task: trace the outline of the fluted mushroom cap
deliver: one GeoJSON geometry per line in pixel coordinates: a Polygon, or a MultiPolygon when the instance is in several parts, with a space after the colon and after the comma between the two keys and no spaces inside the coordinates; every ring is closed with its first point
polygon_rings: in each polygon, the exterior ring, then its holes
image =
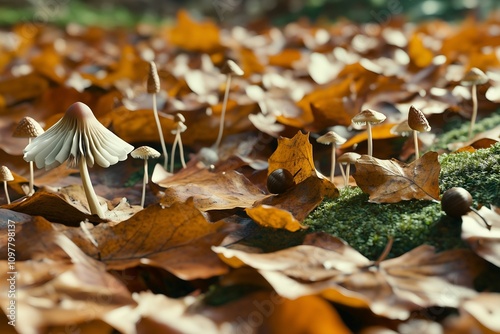
{"type": "Polygon", "coordinates": [[[76,166],[81,157],[85,157],[88,166],[92,167],[95,163],[103,167],[108,167],[126,159],[128,154],[133,150],[133,146],[125,142],[105,127],[97,120],[88,106],[80,102],[76,102],[69,107],[63,117],[43,134],[33,139],[32,143],[27,146],[24,151],[24,160],[29,161],[34,161],[38,168],[44,168],[47,170],[54,168],[69,160],[69,165],[76,166]]]}
{"type": "Polygon", "coordinates": [[[161,153],[156,150],[155,149],[148,146],[140,146],[131,152],[131,156],[136,159],[143,159],[156,158],[160,157],[161,153]]]}
{"type": "Polygon", "coordinates": [[[330,131],[325,134],[317,138],[316,142],[327,145],[334,143],[337,145],[340,145],[346,142],[346,138],[343,137],[339,135],[333,131],[330,131]]]}
{"type": "Polygon", "coordinates": [[[346,152],[336,159],[340,163],[347,163],[352,164],[356,162],[361,156],[361,155],[355,152],[346,152]]]}
{"type": "Polygon", "coordinates": [[[366,109],[356,115],[352,118],[352,122],[359,125],[363,125],[369,123],[373,124],[377,124],[382,122],[386,119],[385,115],[381,113],[371,109],[366,109]]]}
{"type": "Polygon", "coordinates": [[[479,69],[475,67],[473,67],[465,74],[461,81],[461,84],[465,86],[480,85],[482,85],[486,83],[489,79],[488,77],[484,72],[479,69]]]}

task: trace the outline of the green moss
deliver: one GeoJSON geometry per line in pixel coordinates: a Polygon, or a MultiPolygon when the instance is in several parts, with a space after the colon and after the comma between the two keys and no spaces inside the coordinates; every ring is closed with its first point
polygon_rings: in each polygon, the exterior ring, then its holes
{"type": "MultiPolygon", "coordinates": [[[[468,134],[470,122],[466,121],[465,122],[457,118],[458,119],[452,120],[445,125],[444,131],[446,132],[439,135],[439,139],[436,143],[429,147],[428,151],[434,151],[447,150],[449,144],[459,142],[467,142],[469,139],[468,134]]],[[[498,110],[487,117],[486,117],[478,121],[475,125],[473,131],[473,135],[487,131],[500,125],[500,110],[498,110]]]]}
{"type": "MultiPolygon", "coordinates": [[[[368,195],[363,193],[360,188],[345,188],[340,190],[340,195],[338,199],[325,201],[314,211],[307,218],[304,223],[314,231],[324,231],[341,238],[370,259],[376,259],[382,252],[390,236],[394,237],[394,243],[389,257],[398,256],[422,244],[429,244],[435,246],[438,250],[442,250],[465,246],[460,237],[460,219],[453,219],[446,216],[441,210],[440,203],[429,201],[403,201],[392,204],[377,204],[368,202],[368,195]]],[[[481,149],[471,153],[442,154],[439,159],[441,164],[440,183],[441,192],[458,185],[468,190],[473,196],[475,203],[500,205],[500,142],[488,149],[481,149]]]]}
{"type": "Polygon", "coordinates": [[[448,154],[442,154],[439,158],[441,164],[440,183],[440,188],[442,192],[452,187],[462,187],[468,190],[472,195],[475,207],[479,204],[486,205],[492,204],[500,207],[500,143],[497,143],[490,148],[486,149],[480,149],[471,153],[467,152],[448,154]]]}

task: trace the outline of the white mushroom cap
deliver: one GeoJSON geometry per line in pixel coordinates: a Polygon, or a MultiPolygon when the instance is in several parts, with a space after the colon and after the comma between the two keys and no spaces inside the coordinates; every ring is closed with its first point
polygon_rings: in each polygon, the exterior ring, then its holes
{"type": "Polygon", "coordinates": [[[338,145],[340,145],[346,142],[346,138],[343,137],[339,135],[333,131],[330,131],[325,134],[317,138],[316,142],[327,145],[334,143],[338,145]]]}
{"type": "Polygon", "coordinates": [[[416,108],[412,105],[409,110],[408,119],[408,124],[411,129],[420,132],[427,132],[431,130],[431,128],[424,114],[420,110],[416,108]]]}
{"type": "Polygon", "coordinates": [[[47,170],[57,167],[69,159],[69,165],[76,165],[81,157],[85,157],[88,166],[92,167],[96,162],[99,166],[108,167],[127,158],[127,154],[133,150],[133,146],[125,142],[105,127],[97,120],[88,106],[80,102],[76,102],[69,107],[63,117],[43,134],[33,139],[32,143],[27,146],[24,151],[24,159],[27,161],[34,161],[38,168],[44,168],[47,170]]]}
{"type": "Polygon", "coordinates": [[[222,67],[221,72],[221,73],[226,74],[230,74],[236,76],[242,76],[244,75],[244,71],[232,60],[227,60],[226,64],[222,67]]]}
{"type": "Polygon", "coordinates": [[[395,125],[390,129],[390,133],[393,134],[403,136],[408,136],[412,131],[412,130],[408,124],[408,120],[406,119],[395,125]]]}
{"type": "Polygon", "coordinates": [[[355,152],[346,152],[336,159],[340,163],[347,163],[352,164],[356,162],[361,156],[361,155],[355,152]]]}
{"type": "Polygon", "coordinates": [[[383,122],[386,118],[387,117],[383,114],[374,110],[370,109],[366,109],[361,112],[353,117],[352,122],[356,124],[363,125],[367,123],[376,124],[383,122]]]}
{"type": "Polygon", "coordinates": [[[1,166],[0,171],[0,181],[10,181],[14,180],[14,178],[9,168],[5,166],[1,166]]]}
{"type": "Polygon", "coordinates": [[[148,146],[142,146],[137,148],[130,153],[133,158],[138,159],[143,159],[156,158],[160,157],[161,154],[156,150],[155,149],[148,146]]]}
{"type": "Polygon", "coordinates": [[[37,121],[30,117],[24,117],[18,124],[16,128],[13,133],[13,137],[29,138],[33,138],[38,136],[44,133],[43,129],[37,121]]]}
{"type": "Polygon", "coordinates": [[[462,86],[482,85],[486,83],[489,79],[487,75],[482,71],[479,69],[475,67],[473,67],[465,74],[461,81],[462,86]]]}

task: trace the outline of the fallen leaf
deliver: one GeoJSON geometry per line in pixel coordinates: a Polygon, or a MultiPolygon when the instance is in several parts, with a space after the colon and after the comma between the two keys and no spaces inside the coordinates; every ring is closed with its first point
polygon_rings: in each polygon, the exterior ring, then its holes
{"type": "Polygon", "coordinates": [[[498,305],[500,305],[500,293],[491,293],[485,292],[463,302],[459,309],[461,314],[466,313],[472,316],[480,325],[482,333],[496,333],[500,332],[500,317],[498,305]]]}
{"type": "Polygon", "coordinates": [[[261,225],[265,227],[276,228],[280,228],[288,230],[293,232],[305,227],[301,225],[299,221],[288,211],[277,208],[272,206],[266,205],[260,205],[254,207],[245,209],[246,213],[256,222],[261,225]]]}
{"type": "Polygon", "coordinates": [[[194,51],[206,53],[211,53],[221,48],[219,36],[219,28],[214,23],[209,21],[199,22],[193,21],[186,10],[180,10],[177,14],[177,21],[176,26],[172,27],[168,33],[169,42],[176,46],[189,51],[194,51]]]}
{"type": "Polygon", "coordinates": [[[440,170],[440,165],[437,158],[439,155],[435,152],[428,152],[418,159],[409,164],[402,163],[394,159],[390,160],[381,160],[364,154],[355,164],[356,168],[356,172],[353,176],[358,186],[366,193],[370,195],[369,201],[377,203],[394,203],[404,200],[416,199],[437,200],[439,197],[439,185],[438,181],[440,170]]]}

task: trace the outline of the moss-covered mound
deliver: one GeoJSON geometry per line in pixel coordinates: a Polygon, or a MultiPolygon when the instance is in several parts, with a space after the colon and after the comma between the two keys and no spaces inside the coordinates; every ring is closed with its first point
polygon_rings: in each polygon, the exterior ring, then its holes
{"type": "MultiPolygon", "coordinates": [[[[451,249],[466,246],[460,237],[460,219],[449,218],[441,210],[440,203],[432,201],[403,201],[393,204],[377,204],[368,202],[368,195],[363,193],[359,188],[345,188],[340,190],[340,197],[334,200],[324,201],[316,210],[311,213],[304,223],[314,231],[324,231],[341,238],[370,259],[376,259],[382,252],[390,236],[394,237],[394,243],[389,257],[398,256],[422,244],[429,244],[434,246],[439,250],[451,249]]],[[[488,149],[482,149],[472,153],[462,153],[442,155],[440,159],[442,170],[440,176],[440,189],[444,191],[454,186],[460,186],[470,191],[476,203],[491,203],[500,206],[500,142],[488,149]]]]}

